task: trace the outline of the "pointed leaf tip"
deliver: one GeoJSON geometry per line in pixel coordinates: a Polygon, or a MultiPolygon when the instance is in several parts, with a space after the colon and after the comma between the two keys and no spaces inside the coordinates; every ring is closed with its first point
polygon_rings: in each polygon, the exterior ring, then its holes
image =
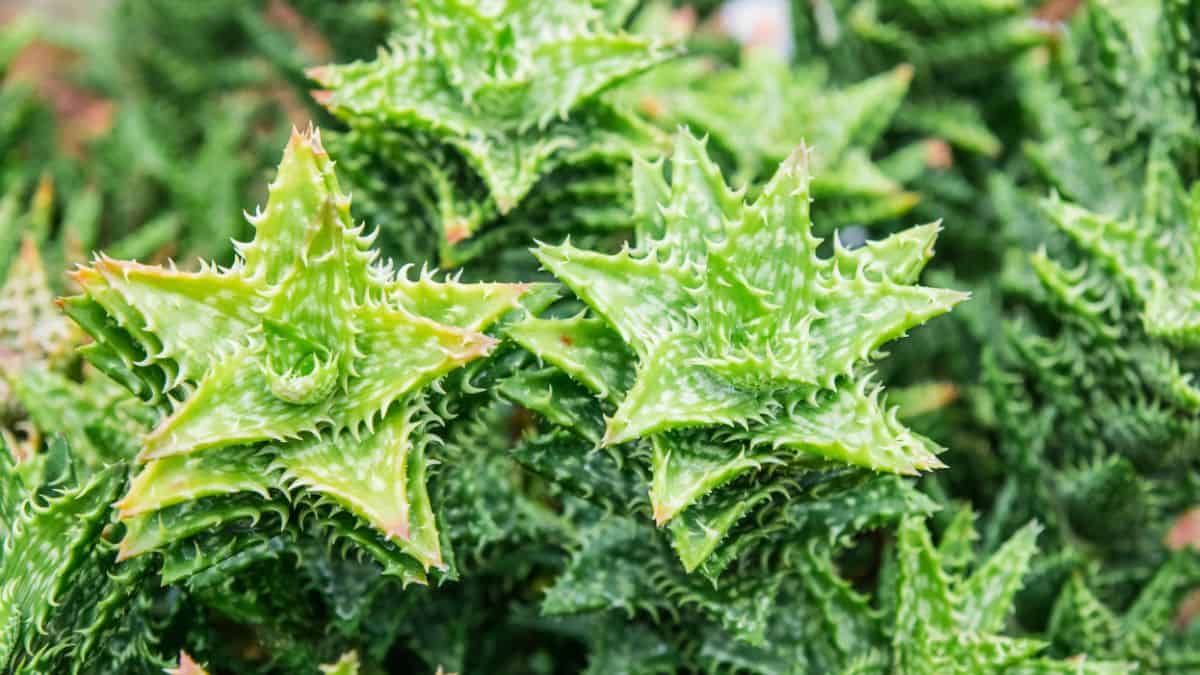
{"type": "Polygon", "coordinates": [[[668,507],[663,503],[655,498],[653,492],[651,496],[653,511],[653,518],[657,527],[663,527],[671,518],[674,515],[668,507]]]}
{"type": "Polygon", "coordinates": [[[410,525],[407,519],[384,526],[385,536],[389,538],[396,538],[403,541],[409,541],[411,537],[410,525]]]}
{"type": "Polygon", "coordinates": [[[293,124],[285,154],[290,150],[294,151],[297,148],[305,148],[314,155],[319,156],[326,156],[327,154],[321,142],[320,134],[320,130],[310,121],[303,131],[293,124]]]}
{"type": "Polygon", "coordinates": [[[304,72],[306,77],[325,85],[332,71],[329,65],[320,65],[307,68],[304,72]]]}
{"type": "Polygon", "coordinates": [[[454,245],[470,237],[472,233],[469,222],[465,219],[460,218],[447,223],[445,230],[445,239],[448,244],[454,245]]]}

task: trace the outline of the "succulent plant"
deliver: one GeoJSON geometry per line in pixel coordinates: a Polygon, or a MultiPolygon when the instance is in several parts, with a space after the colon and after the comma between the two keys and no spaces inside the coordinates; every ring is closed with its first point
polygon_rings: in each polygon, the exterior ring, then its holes
{"type": "Polygon", "coordinates": [[[628,0],[220,1],[113,2],[87,25],[0,19],[0,532],[0,671],[7,673],[712,673],[1174,673],[1200,670],[1198,419],[1200,186],[1200,1],[822,0],[790,3],[792,21],[742,30],[727,10],[628,0]],[[792,51],[779,59],[754,42],[792,30],[792,51]],[[303,132],[287,128],[310,117],[331,133],[303,132]],[[240,219],[238,209],[265,194],[265,206],[240,219]]]}
{"type": "MultiPolygon", "coordinates": [[[[352,152],[381,158],[385,165],[412,167],[406,177],[433,226],[445,258],[449,248],[482,233],[488,225],[506,216],[513,222],[494,225],[519,228],[530,219],[516,212],[538,182],[554,175],[624,164],[632,154],[657,142],[653,129],[603,99],[603,91],[669,57],[672,50],[651,40],[613,30],[625,18],[618,2],[610,16],[588,0],[573,0],[550,7],[543,2],[515,1],[477,6],[453,1],[424,3],[410,7],[405,27],[375,61],[321,67],[308,71],[324,88],[315,96],[352,129],[352,152]]],[[[356,183],[373,192],[378,188],[364,175],[355,175],[356,183]]],[[[386,229],[412,228],[413,222],[383,222],[386,229]]],[[[577,215],[570,226],[586,226],[588,220],[577,215]]]]}
{"type": "Polygon", "coordinates": [[[1197,433],[1198,392],[1194,382],[1194,343],[1189,339],[1191,239],[1195,230],[1195,191],[1186,187],[1200,178],[1189,149],[1195,147],[1194,105],[1186,77],[1179,78],[1174,67],[1188,47],[1170,36],[1184,3],[1090,3],[1075,17],[1052,58],[1027,72],[1026,105],[1036,113],[1043,134],[1023,147],[1030,169],[1023,184],[1000,174],[991,179],[992,199],[1013,247],[998,281],[1007,307],[990,321],[981,365],[986,404],[997,435],[998,477],[988,499],[985,549],[993,549],[1005,534],[1032,517],[1044,523],[1046,554],[1033,570],[1040,581],[1019,597],[1021,622],[1031,630],[1050,630],[1052,608],[1061,608],[1049,639],[1058,654],[1075,650],[1148,664],[1165,663],[1187,651],[1188,637],[1165,619],[1195,579],[1194,571],[1164,544],[1173,523],[1200,498],[1192,475],[1196,459],[1187,451],[1197,433]],[[1088,626],[1128,611],[1157,638],[1153,645],[1124,649],[1088,626]],[[1155,620],[1134,607],[1154,605],[1155,620]],[[1138,591],[1159,589],[1143,604],[1138,591]],[[1081,635],[1097,636],[1090,644],[1081,635]]]}
{"type": "Polygon", "coordinates": [[[755,202],[747,204],[727,186],[699,140],[684,133],[677,139],[670,186],[664,181],[660,164],[637,163],[634,191],[641,205],[637,246],[613,256],[562,246],[541,245],[535,252],[539,260],[593,309],[600,319],[574,324],[564,339],[521,342],[617,406],[606,422],[602,444],[613,445],[652,435],[656,444],[652,495],[657,522],[664,523],[709,489],[755,467],[821,458],[909,475],[940,464],[925,442],[908,432],[884,408],[866,370],[871,353],[909,328],[946,311],[966,296],[956,292],[911,285],[930,253],[937,225],[916,228],[860,250],[838,249],[832,258],[819,257],[809,218],[809,158],[804,148],[786,160],[755,202]],[[690,453],[682,436],[661,433],[701,427],[724,427],[732,442],[720,460],[690,453]],[[622,381],[601,361],[618,341],[635,357],[622,381]]]}
{"type": "MultiPolygon", "coordinates": [[[[840,226],[868,224],[901,215],[916,204],[918,195],[908,192],[873,162],[876,147],[905,99],[914,70],[907,63],[852,84],[833,84],[823,66],[791,69],[781,55],[762,47],[750,46],[734,67],[713,55],[701,53],[662,64],[614,91],[612,96],[669,132],[686,125],[692,133],[707,136],[711,155],[723,163],[730,181],[756,191],[793,149],[803,141],[814,149],[811,159],[818,220],[825,234],[840,226]]],[[[639,17],[638,31],[647,34],[666,33],[677,20],[657,3],[639,17]]]]}
{"type": "Polygon", "coordinates": [[[395,546],[414,559],[413,578],[423,578],[423,570],[444,567],[436,524],[425,486],[426,449],[436,417],[422,391],[443,375],[492,351],[497,341],[479,332],[514,306],[529,286],[438,282],[426,276],[412,280],[377,263],[368,238],[349,218],[349,198],[340,192],[331,162],[316,131],[292,134],[264,210],[251,217],[255,240],[238,246],[238,258],[232,267],[186,272],[100,258],[74,275],[86,294],[71,300],[73,313],[97,340],[89,356],[101,368],[120,370],[124,382],[143,374],[150,383],[139,390],[160,393],[172,408],[143,439],[137,461],[145,465],[118,506],[129,530],[121,548],[126,558],[167,543],[176,519],[202,521],[207,498],[304,492],[336,506],[369,525],[382,546],[395,546]]]}

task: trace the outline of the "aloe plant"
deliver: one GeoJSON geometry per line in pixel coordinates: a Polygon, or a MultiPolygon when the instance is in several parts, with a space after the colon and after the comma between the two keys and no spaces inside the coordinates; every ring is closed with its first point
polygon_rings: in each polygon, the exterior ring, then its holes
{"type": "MultiPolygon", "coordinates": [[[[663,64],[613,92],[613,96],[669,132],[684,124],[695,134],[707,135],[714,158],[730,158],[725,165],[732,183],[759,188],[801,141],[815,149],[812,158],[813,190],[823,234],[842,226],[876,222],[903,214],[916,204],[919,199],[875,164],[876,147],[905,99],[913,74],[912,66],[906,63],[849,85],[832,83],[826,69],[818,66],[792,70],[780,55],[759,46],[747,49],[735,68],[712,55],[702,53],[663,64]]],[[[659,2],[646,10],[637,23],[638,31],[647,34],[663,34],[677,21],[659,2]]]]}
{"type": "Polygon", "coordinates": [[[0,672],[53,673],[1059,673],[1190,672],[1200,667],[1197,628],[1197,280],[1200,85],[1195,0],[1036,3],[1019,0],[824,0],[791,4],[792,61],[721,35],[727,13],[621,0],[383,3],[372,0],[215,2],[195,7],[157,1],[115,3],[87,28],[21,20],[0,30],[0,100],[0,265],[0,672]],[[32,79],[29,58],[45,48],[62,67],[32,79]],[[290,130],[309,116],[328,132],[290,130]]]}
{"type": "Polygon", "coordinates": [[[920,227],[859,251],[838,250],[832,258],[821,258],[809,223],[809,158],[803,149],[786,161],[753,204],[728,188],[699,141],[684,133],[677,140],[669,186],[659,164],[635,163],[635,190],[640,206],[637,246],[612,256],[563,246],[541,245],[535,252],[539,260],[593,309],[598,318],[550,322],[535,320],[509,332],[519,342],[616,406],[605,422],[601,445],[615,445],[647,437],[653,446],[651,499],[656,522],[666,523],[707,492],[743,474],[777,465],[825,459],[908,475],[941,465],[926,442],[907,431],[883,405],[865,367],[872,352],[910,327],[946,311],[966,296],[955,292],[910,285],[927,259],[938,227],[920,227]],[[625,363],[612,352],[625,351],[625,363]]]}
{"type": "Polygon", "coordinates": [[[0,433],[16,461],[36,461],[54,433],[65,434],[84,472],[99,469],[108,463],[128,457],[131,450],[129,439],[145,418],[122,391],[88,369],[81,369],[76,349],[85,342],[85,334],[59,311],[54,296],[66,287],[66,275],[50,272],[82,260],[84,250],[96,240],[99,203],[95,192],[86,190],[70,201],[59,217],[56,213],[54,182],[44,176],[34,193],[28,213],[18,214],[18,199],[23,190],[14,190],[0,203],[1,239],[13,244],[12,256],[2,258],[7,274],[0,293],[0,395],[0,433]]]}
{"type": "MultiPolygon", "coordinates": [[[[497,341],[479,332],[516,304],[530,286],[437,282],[427,276],[412,280],[376,264],[369,237],[349,219],[349,198],[340,192],[331,162],[316,131],[292,134],[265,208],[252,217],[256,238],[240,246],[234,266],[185,272],[101,258],[74,275],[86,295],[74,300],[76,316],[98,309],[112,321],[89,323],[99,348],[88,355],[111,368],[153,370],[152,381],[172,408],[143,439],[137,460],[144,466],[118,505],[129,530],[122,544],[122,557],[130,557],[167,543],[178,510],[205,498],[250,493],[266,497],[295,490],[321,497],[369,524],[386,546],[395,546],[414,559],[413,579],[423,578],[423,570],[444,567],[436,525],[425,487],[425,448],[436,417],[422,391],[444,374],[492,351],[497,341]]],[[[203,508],[183,519],[203,520],[203,508]]]]}
{"type": "Polygon", "coordinates": [[[1003,473],[992,492],[986,549],[1029,517],[1038,517],[1048,529],[1043,539],[1049,554],[1034,567],[1041,581],[1021,597],[1021,621],[1032,630],[1051,630],[1052,648],[1063,654],[1072,649],[1137,661],[1149,667],[1183,667],[1192,660],[1186,635],[1168,627],[1165,618],[1195,580],[1194,571],[1164,544],[1174,521],[1194,504],[1197,494],[1190,475],[1194,460],[1184,449],[1197,433],[1193,346],[1189,339],[1189,265],[1195,198],[1187,187],[1199,177],[1187,149],[1195,147],[1194,106],[1188,78],[1175,71],[1189,45],[1170,36],[1186,3],[1143,3],[1127,6],[1095,3],[1076,15],[1055,57],[1028,72],[1027,106],[1041,112],[1042,137],[1029,140],[1022,149],[1031,169],[1024,185],[1005,175],[992,177],[992,195],[998,213],[1007,221],[1013,248],[999,282],[1010,309],[993,323],[981,366],[998,434],[997,448],[1003,473]],[[1092,625],[1132,611],[1153,638],[1131,636],[1121,648],[1092,625]],[[1093,96],[1102,86],[1115,104],[1102,104],[1093,96]],[[1141,589],[1153,586],[1161,595],[1139,601],[1141,589]]]}
{"type": "MultiPolygon", "coordinates": [[[[441,255],[450,266],[463,258],[453,255],[453,246],[483,233],[486,226],[527,229],[530,217],[514,213],[539,181],[553,175],[626,162],[632,153],[657,142],[651,128],[602,99],[603,91],[671,56],[669,47],[615,30],[627,12],[607,14],[588,0],[572,0],[553,8],[538,2],[513,1],[478,7],[458,2],[423,3],[410,8],[402,31],[375,61],[314,68],[308,73],[324,87],[316,98],[352,127],[347,150],[413,168],[408,180],[418,175],[412,200],[425,204],[426,214],[441,242],[441,255]],[[493,223],[509,214],[512,223],[493,223]]],[[[377,183],[360,174],[355,181],[374,194],[377,183]]],[[[412,228],[410,223],[386,222],[387,229],[412,228]]],[[[588,222],[580,213],[574,220],[575,227],[588,222]]],[[[406,254],[421,253],[409,245],[406,254]]],[[[386,202],[385,194],[371,199],[386,202]]]]}

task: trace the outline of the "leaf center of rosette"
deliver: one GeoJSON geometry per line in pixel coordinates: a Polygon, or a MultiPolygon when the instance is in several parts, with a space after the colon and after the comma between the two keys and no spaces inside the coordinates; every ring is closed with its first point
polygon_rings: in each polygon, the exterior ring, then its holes
{"type": "Polygon", "coordinates": [[[310,405],[327,399],[333,392],[340,378],[339,355],[319,342],[308,338],[292,327],[264,318],[262,324],[265,339],[262,369],[273,395],[281,400],[298,405],[310,405]]]}

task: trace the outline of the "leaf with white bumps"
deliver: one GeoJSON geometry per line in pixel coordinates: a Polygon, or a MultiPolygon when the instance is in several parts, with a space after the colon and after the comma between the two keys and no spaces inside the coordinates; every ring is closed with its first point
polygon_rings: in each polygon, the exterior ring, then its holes
{"type": "Polygon", "coordinates": [[[425,445],[437,421],[420,392],[443,375],[492,351],[498,341],[481,333],[537,285],[442,283],[422,274],[416,281],[377,265],[370,239],[349,218],[349,199],[339,191],[335,170],[316,133],[296,133],[288,144],[265,209],[250,218],[256,229],[254,241],[237,245],[239,256],[233,267],[184,272],[101,258],[75,275],[87,295],[117,325],[94,319],[86,301],[67,301],[73,313],[108,351],[88,355],[127,359],[124,370],[155,364],[169,377],[162,385],[174,407],[144,438],[139,459],[146,464],[119,505],[131,529],[121,551],[126,558],[222,522],[222,518],[258,520],[260,509],[272,510],[276,495],[311,495],[340,506],[426,567],[443,567],[439,538],[426,487],[425,445]]]}
{"type": "MultiPolygon", "coordinates": [[[[528,194],[535,183],[558,166],[614,153],[627,158],[635,148],[655,137],[654,130],[615,112],[596,98],[599,93],[671,56],[671,51],[655,41],[609,30],[600,11],[584,0],[553,3],[518,0],[483,4],[441,0],[415,5],[408,14],[406,30],[374,61],[319,67],[308,73],[326,89],[317,98],[336,115],[356,127],[400,129],[409,134],[426,135],[456,150],[484,181],[493,207],[502,215],[512,211],[528,194]]],[[[474,228],[443,223],[444,233],[453,243],[474,233],[474,228]]]]}
{"type": "MultiPolygon", "coordinates": [[[[541,245],[535,252],[541,262],[616,330],[638,357],[636,378],[609,419],[605,443],[615,444],[674,429],[734,425],[745,439],[887,471],[911,473],[941,465],[928,449],[890,416],[859,370],[877,348],[967,297],[963,293],[911,285],[929,256],[937,226],[915,228],[853,252],[838,248],[832,258],[819,257],[809,218],[809,178],[806,151],[800,150],[784,163],[756,201],[746,204],[739,193],[729,190],[701,142],[683,132],[677,142],[670,185],[661,178],[662,165],[635,164],[640,225],[638,246],[613,256],[562,246],[541,245]]],[[[541,355],[548,349],[530,341],[525,345],[541,355]]]]}

